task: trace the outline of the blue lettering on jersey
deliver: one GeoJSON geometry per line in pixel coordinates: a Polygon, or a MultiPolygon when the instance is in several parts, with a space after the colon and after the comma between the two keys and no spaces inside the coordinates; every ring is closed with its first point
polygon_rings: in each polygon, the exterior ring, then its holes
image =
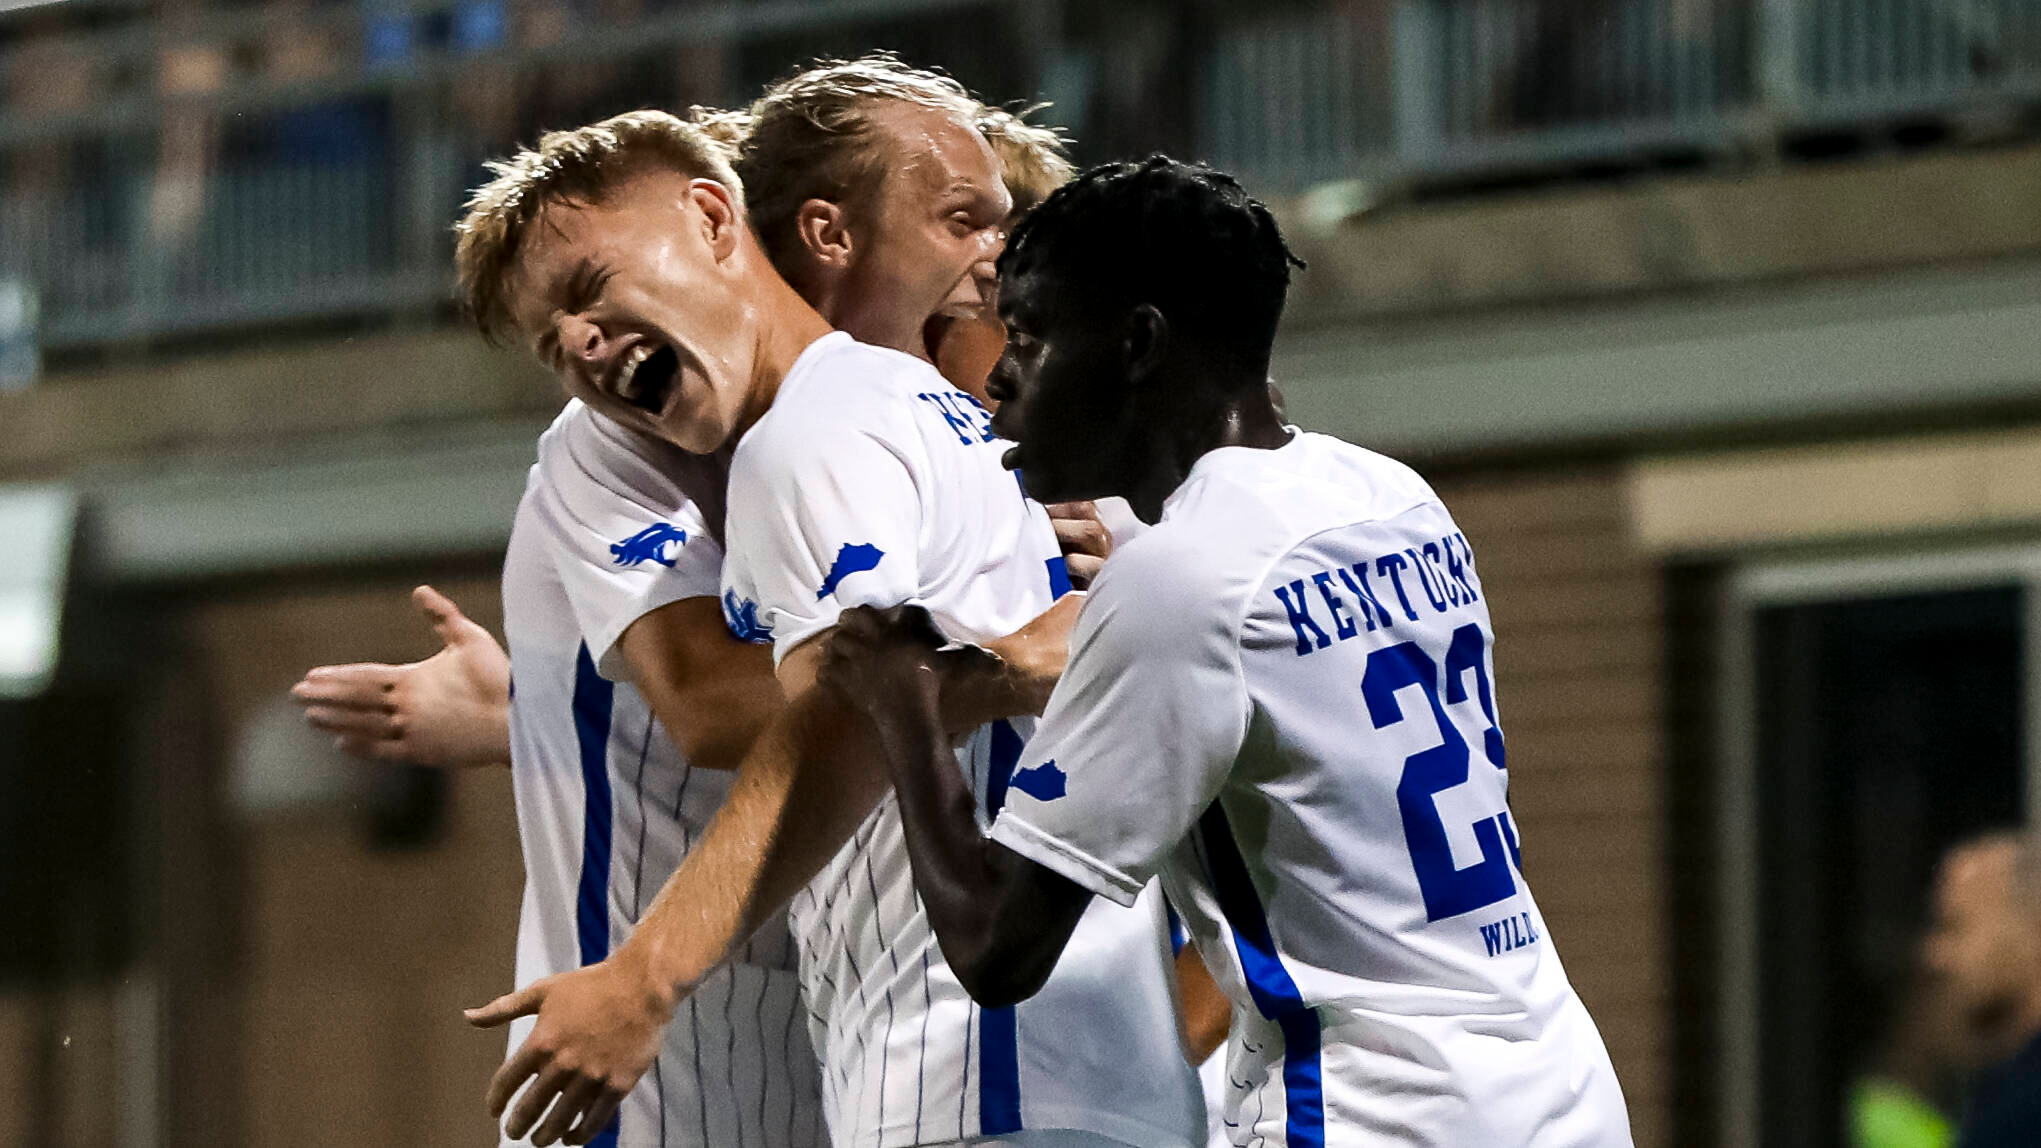
{"type": "Polygon", "coordinates": [[[876,569],[884,555],[883,551],[869,543],[844,544],[839,550],[817,593],[818,602],[827,597],[836,590],[844,579],[854,574],[876,569]]]}
{"type": "Polygon", "coordinates": [[[1535,943],[1541,939],[1528,912],[1522,912],[1495,922],[1477,926],[1488,954],[1491,958],[1535,943]]]}
{"type": "Polygon", "coordinates": [[[991,429],[989,412],[974,397],[961,392],[918,393],[916,397],[933,406],[962,444],[967,445],[993,441],[996,437],[991,429]]]}
{"type": "Polygon", "coordinates": [[[726,625],[734,637],[742,641],[753,643],[768,643],[772,637],[770,628],[761,624],[758,618],[758,606],[756,602],[748,599],[740,600],[733,589],[724,593],[722,601],[726,625]]]}
{"type": "Polygon", "coordinates": [[[610,545],[609,549],[617,566],[634,567],[649,561],[671,568],[676,565],[675,560],[668,557],[667,546],[672,545],[684,545],[688,537],[685,531],[663,522],[649,526],[621,542],[610,545]]]}
{"type": "Polygon", "coordinates": [[[1404,616],[1413,622],[1421,619],[1417,602],[1428,604],[1436,614],[1445,614],[1480,601],[1473,582],[1473,557],[1463,536],[1456,534],[1345,566],[1316,571],[1272,588],[1296,637],[1298,657],[1378,629],[1393,629],[1397,622],[1394,611],[1386,607],[1370,579],[1370,570],[1388,581],[1404,616]],[[1404,573],[1414,573],[1424,596],[1413,603],[1403,578],[1404,573]],[[1330,634],[1314,610],[1312,590],[1331,625],[1330,634]]]}
{"type": "Polygon", "coordinates": [[[1396,595],[1408,620],[1415,622],[1419,620],[1419,615],[1412,606],[1402,583],[1401,572],[1408,566],[1403,554],[1395,553],[1376,558],[1376,573],[1390,579],[1396,595]]]}
{"type": "Polygon", "coordinates": [[[1008,783],[1010,789],[1019,791],[1042,802],[1048,802],[1063,798],[1066,794],[1067,775],[1055,764],[1053,759],[1039,766],[1015,772],[1008,783]]]}

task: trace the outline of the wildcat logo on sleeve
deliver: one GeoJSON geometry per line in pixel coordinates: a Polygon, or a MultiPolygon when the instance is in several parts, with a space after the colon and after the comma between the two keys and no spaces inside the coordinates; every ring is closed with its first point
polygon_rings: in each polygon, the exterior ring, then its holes
{"type": "Polygon", "coordinates": [[[648,561],[670,568],[677,564],[666,547],[684,545],[688,536],[685,531],[663,522],[659,522],[647,527],[627,539],[609,546],[615,565],[628,568],[638,566],[648,561]]]}
{"type": "Polygon", "coordinates": [[[885,553],[874,545],[868,544],[845,544],[839,550],[817,593],[818,602],[836,591],[843,579],[852,575],[876,569],[885,553]]]}
{"type": "Polygon", "coordinates": [[[1010,780],[1009,787],[1042,802],[1048,802],[1063,798],[1066,794],[1067,776],[1052,759],[1039,766],[1017,771],[1010,780]]]}

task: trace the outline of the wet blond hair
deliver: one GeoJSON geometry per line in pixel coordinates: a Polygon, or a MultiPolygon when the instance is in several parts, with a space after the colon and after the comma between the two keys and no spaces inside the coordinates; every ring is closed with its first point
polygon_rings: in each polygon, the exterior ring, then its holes
{"type": "Polygon", "coordinates": [[[1069,182],[1076,172],[1066,153],[1067,142],[1058,129],[1028,122],[1027,117],[1047,105],[1039,105],[1015,111],[990,107],[983,108],[975,121],[979,131],[987,140],[999,164],[1002,179],[1013,201],[1012,218],[1026,214],[1060,187],[1069,182]]]}
{"type": "Polygon", "coordinates": [[[986,108],[949,75],[908,66],[888,52],[847,60],[824,60],[772,85],[750,106],[750,130],[741,147],[736,170],[751,191],[748,205],[753,228],[775,267],[787,268],[800,245],[796,222],[801,206],[812,198],[849,205],[860,202],[875,190],[885,170],[886,156],[873,115],[875,108],[901,102],[952,113],[962,125],[976,125],[986,108]]]}
{"type": "Polygon", "coordinates": [[[549,206],[556,204],[598,204],[630,178],[650,172],[669,172],[721,182],[741,204],[744,187],[733,166],[745,118],[697,108],[687,119],[656,110],[632,111],[572,130],[547,132],[536,146],[486,165],[494,178],[473,192],[457,225],[455,263],[459,298],[477,327],[490,342],[510,341],[517,333],[510,288],[526,234],[549,206]]]}

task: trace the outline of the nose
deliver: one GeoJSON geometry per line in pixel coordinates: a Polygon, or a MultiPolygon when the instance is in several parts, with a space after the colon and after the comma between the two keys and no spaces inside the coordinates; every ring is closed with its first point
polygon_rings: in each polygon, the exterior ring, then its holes
{"type": "Polygon", "coordinates": [[[1012,367],[1009,354],[1003,349],[986,380],[985,388],[987,397],[1003,409],[1015,395],[1015,388],[1012,376],[1012,367]]]}
{"type": "Polygon", "coordinates": [[[568,359],[593,369],[599,374],[602,363],[609,351],[609,342],[600,326],[577,314],[561,315],[557,323],[558,342],[562,352],[568,359]]]}

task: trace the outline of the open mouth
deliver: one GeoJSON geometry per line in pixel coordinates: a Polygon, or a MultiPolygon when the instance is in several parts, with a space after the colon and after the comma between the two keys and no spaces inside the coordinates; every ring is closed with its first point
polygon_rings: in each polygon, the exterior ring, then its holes
{"type": "Polygon", "coordinates": [[[664,412],[678,376],[678,361],[676,352],[669,346],[642,344],[632,349],[621,368],[614,391],[618,399],[655,415],[664,412]]]}

